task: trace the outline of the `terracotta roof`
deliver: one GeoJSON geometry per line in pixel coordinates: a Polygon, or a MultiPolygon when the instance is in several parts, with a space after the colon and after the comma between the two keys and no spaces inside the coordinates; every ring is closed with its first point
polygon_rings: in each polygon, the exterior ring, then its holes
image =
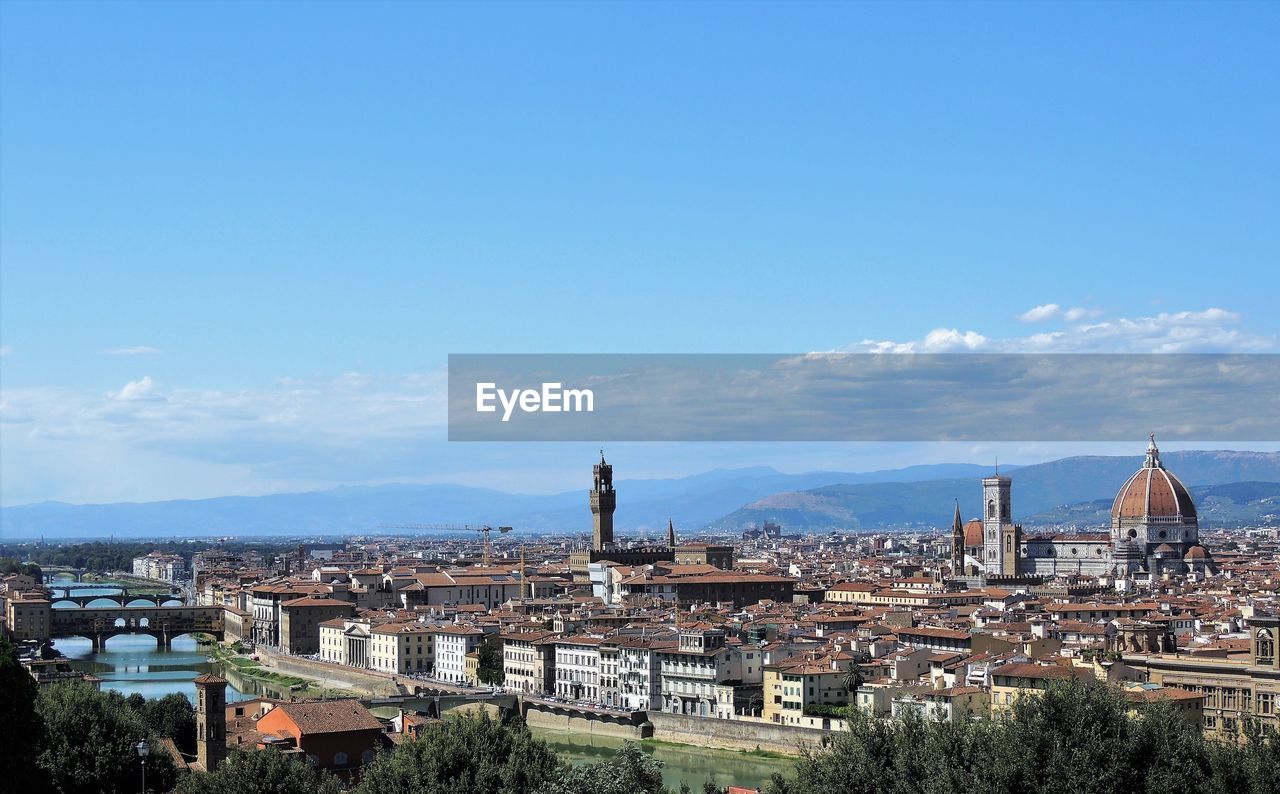
{"type": "Polygon", "coordinates": [[[228,683],[227,680],[212,674],[204,674],[194,679],[194,683],[198,685],[224,685],[228,683]]]}
{"type": "Polygon", "coordinates": [[[975,518],[966,523],[964,527],[964,545],[967,547],[980,546],[984,544],[983,533],[984,526],[982,520],[975,518]]]}
{"type": "Polygon", "coordinates": [[[1193,518],[1197,516],[1195,505],[1186,487],[1171,473],[1165,469],[1159,459],[1159,453],[1152,440],[1144,466],[1132,475],[1121,488],[1114,501],[1111,514],[1113,519],[1143,519],[1151,517],[1176,518],[1193,518]]]}
{"type": "Polygon", "coordinates": [[[278,706],[298,727],[302,734],[333,733],[366,730],[381,730],[381,724],[357,699],[347,700],[314,701],[287,703],[278,706]]]}
{"type": "Polygon", "coordinates": [[[1055,665],[1048,666],[1029,663],[1011,663],[992,670],[991,675],[996,676],[1035,679],[1064,679],[1084,676],[1087,672],[1082,670],[1078,673],[1067,667],[1055,665]]]}

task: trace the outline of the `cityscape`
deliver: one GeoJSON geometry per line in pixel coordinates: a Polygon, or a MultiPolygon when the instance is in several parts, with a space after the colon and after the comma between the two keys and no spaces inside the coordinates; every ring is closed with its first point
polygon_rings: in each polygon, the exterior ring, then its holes
{"type": "Polygon", "coordinates": [[[1280,794],[1280,157],[1280,2],[890,1],[265,0],[0,2],[0,794],[1280,794]]]}
{"type": "Polygon", "coordinates": [[[984,514],[966,517],[956,504],[952,526],[931,532],[795,534],[774,522],[746,528],[739,537],[686,537],[671,523],[661,542],[629,540],[615,532],[614,512],[627,495],[614,486],[614,465],[602,454],[592,468],[581,510],[593,527],[589,538],[525,536],[509,527],[415,526],[416,532],[322,542],[208,543],[198,552],[150,550],[119,571],[27,562],[4,576],[5,628],[19,649],[22,666],[41,688],[74,683],[127,690],[148,678],[191,697],[195,743],[180,747],[168,736],[161,749],[180,773],[215,772],[234,751],[271,748],[351,785],[382,754],[418,737],[426,726],[468,714],[521,723],[572,757],[631,742],[705,749],[698,764],[676,755],[662,781],[732,791],[758,790],[787,771],[789,757],[848,729],[849,720],[996,720],[1067,681],[1109,688],[1130,711],[1167,707],[1180,723],[1216,742],[1238,741],[1247,729],[1274,735],[1280,703],[1279,611],[1280,523],[1225,529],[1202,527],[1192,493],[1164,463],[1153,433],[1140,468],[1117,484],[1108,530],[1031,534],[1017,522],[1012,475],[990,474],[971,483],[983,495],[984,514]],[[157,649],[134,668],[113,666],[117,638],[140,638],[157,649]],[[166,673],[165,653],[184,653],[209,671],[188,678],[166,673]]]}

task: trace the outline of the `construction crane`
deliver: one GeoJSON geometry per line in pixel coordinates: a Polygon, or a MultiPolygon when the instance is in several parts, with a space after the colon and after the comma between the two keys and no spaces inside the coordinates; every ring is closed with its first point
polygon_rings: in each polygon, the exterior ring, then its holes
{"type": "Polygon", "coordinates": [[[378,528],[403,529],[417,531],[433,531],[456,532],[468,531],[481,533],[483,537],[483,564],[487,567],[491,565],[492,559],[492,547],[490,533],[495,530],[501,534],[511,532],[513,528],[509,526],[492,527],[487,525],[449,524],[428,524],[406,523],[404,524],[380,524],[378,528]]]}

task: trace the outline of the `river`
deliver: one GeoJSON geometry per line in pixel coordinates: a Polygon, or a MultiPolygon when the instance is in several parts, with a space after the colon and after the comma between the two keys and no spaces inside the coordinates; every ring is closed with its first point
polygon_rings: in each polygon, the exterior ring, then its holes
{"type": "MultiPolygon", "coordinates": [[[[641,749],[663,763],[663,785],[677,792],[681,783],[687,783],[693,792],[700,793],[704,782],[711,780],[721,788],[732,785],[758,789],[776,772],[790,776],[793,760],[726,750],[646,741],[640,743],[641,749]]],[[[610,759],[623,743],[623,739],[534,727],[530,729],[534,735],[548,744],[563,758],[572,764],[598,762],[610,759]]]]}
{"type": "MultiPolygon", "coordinates": [[[[120,635],[107,640],[104,651],[94,654],[90,639],[79,637],[57,638],[53,646],[67,657],[74,668],[93,673],[103,679],[103,686],[126,695],[137,693],[152,699],[179,691],[195,701],[194,677],[211,672],[228,679],[227,700],[234,702],[262,694],[285,698],[289,693],[277,690],[268,683],[242,677],[234,667],[210,661],[191,635],[176,637],[167,651],[148,635],[120,635]]],[[[729,785],[759,787],[775,772],[788,773],[792,766],[791,760],[730,751],[644,741],[641,748],[663,763],[664,784],[677,792],[682,781],[697,793],[708,778],[722,788],[729,785]]],[[[607,761],[624,742],[620,739],[533,727],[532,731],[571,764],[607,761]]],[[[75,587],[75,595],[112,595],[120,590],[104,582],[102,588],[75,587]]],[[[76,608],[65,604],[62,608],[76,608]]]]}

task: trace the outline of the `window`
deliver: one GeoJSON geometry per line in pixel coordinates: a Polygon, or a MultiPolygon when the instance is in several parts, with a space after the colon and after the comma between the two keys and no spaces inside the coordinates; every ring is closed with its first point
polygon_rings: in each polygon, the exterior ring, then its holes
{"type": "Polygon", "coordinates": [[[348,761],[347,753],[339,751],[334,756],[334,766],[345,766],[348,761]]]}

